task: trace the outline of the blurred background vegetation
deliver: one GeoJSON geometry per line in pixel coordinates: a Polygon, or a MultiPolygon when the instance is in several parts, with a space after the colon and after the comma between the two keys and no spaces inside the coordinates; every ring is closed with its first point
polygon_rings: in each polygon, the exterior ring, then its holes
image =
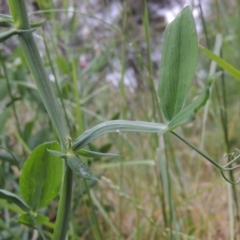
{"type": "MultiPolygon", "coordinates": [[[[35,37],[48,74],[64,111],[73,138],[77,137],[81,131],[106,120],[121,119],[162,122],[161,112],[158,106],[155,91],[157,84],[164,30],[167,25],[187,3],[191,6],[194,14],[200,43],[213,51],[217,43],[221,47],[220,56],[239,69],[240,49],[239,33],[240,29],[240,2],[236,0],[223,1],[217,0],[194,0],[190,1],[176,0],[153,0],[149,1],[121,0],[43,0],[33,1],[27,0],[31,21],[46,19],[44,26],[35,32],[35,37]]],[[[104,176],[99,183],[90,183],[88,187],[81,179],[75,177],[74,184],[69,239],[127,239],[150,240],[165,239],[240,239],[240,192],[239,186],[232,187],[221,178],[221,174],[183,143],[170,134],[162,137],[153,134],[133,133],[115,133],[102,136],[89,145],[89,149],[118,153],[122,156],[115,158],[85,159],[97,177],[104,176]]],[[[0,71],[0,144],[13,152],[21,167],[29,154],[39,143],[56,140],[56,135],[37,92],[16,37],[13,37],[0,45],[1,62],[0,71]]],[[[238,98],[240,91],[240,84],[224,72],[221,77],[216,77],[210,100],[207,106],[201,110],[195,120],[177,131],[220,163],[226,162],[225,155],[238,148],[239,118],[240,105],[238,98]]],[[[17,217],[20,209],[0,199],[0,239],[37,239],[35,231],[17,223],[17,217]]],[[[0,152],[0,187],[19,194],[18,184],[20,173],[10,154],[3,149],[0,152]]],[[[191,101],[202,92],[205,83],[211,73],[210,68],[211,62],[199,52],[199,60],[194,82],[187,100],[191,101]]],[[[49,223],[44,229],[52,233],[58,199],[41,212],[49,217],[49,223]]],[[[6,1],[0,0],[0,13],[9,14],[6,1]]]]}

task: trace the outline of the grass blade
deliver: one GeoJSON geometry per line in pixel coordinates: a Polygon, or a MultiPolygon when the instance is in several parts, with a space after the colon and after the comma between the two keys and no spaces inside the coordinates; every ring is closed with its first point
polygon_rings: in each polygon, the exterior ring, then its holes
{"type": "Polygon", "coordinates": [[[226,61],[209,50],[200,45],[199,46],[199,50],[200,50],[209,58],[214,61],[221,67],[225,70],[235,78],[238,80],[240,80],[240,71],[226,61]]]}

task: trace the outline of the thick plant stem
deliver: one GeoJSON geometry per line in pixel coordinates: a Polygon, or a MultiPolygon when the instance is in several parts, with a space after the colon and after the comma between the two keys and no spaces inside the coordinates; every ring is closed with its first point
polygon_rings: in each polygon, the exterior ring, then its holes
{"type": "MultiPolygon", "coordinates": [[[[18,30],[24,30],[24,33],[20,31],[19,38],[23,52],[29,68],[37,86],[38,91],[48,113],[50,117],[57,132],[60,143],[61,143],[62,151],[65,151],[70,148],[71,143],[71,139],[69,136],[67,125],[64,116],[54,92],[50,81],[47,75],[43,64],[31,30],[29,22],[26,8],[24,0],[8,0],[10,11],[14,21],[15,28],[18,30]]],[[[65,162],[65,173],[63,177],[63,182],[60,197],[59,205],[56,222],[55,226],[54,231],[53,239],[58,240],[64,240],[66,236],[68,225],[71,202],[72,178],[72,172],[65,162]]]]}
{"type": "MultiPolygon", "coordinates": [[[[62,148],[64,149],[68,148],[67,143],[69,136],[65,119],[60,107],[57,99],[54,92],[50,81],[47,75],[43,64],[33,36],[32,32],[18,34],[19,38],[24,55],[30,70],[35,81],[37,86],[38,91],[44,104],[47,111],[56,129],[62,148]]],[[[18,30],[31,30],[27,16],[27,13],[25,5],[24,0],[17,0],[19,1],[11,0],[8,1],[10,9],[15,25],[18,30]]]]}
{"type": "Polygon", "coordinates": [[[43,102],[52,121],[55,127],[62,147],[65,149],[69,146],[66,145],[69,136],[64,117],[54,92],[50,81],[47,76],[42,62],[36,45],[32,34],[24,34],[23,36],[19,36],[20,43],[30,70],[34,78],[40,95],[43,102]]]}
{"type": "Polygon", "coordinates": [[[66,168],[63,182],[62,187],[60,198],[57,215],[57,219],[55,225],[53,237],[52,239],[55,240],[65,240],[66,234],[67,233],[70,211],[71,202],[72,188],[72,171],[68,166],[65,162],[65,164],[66,168]]]}

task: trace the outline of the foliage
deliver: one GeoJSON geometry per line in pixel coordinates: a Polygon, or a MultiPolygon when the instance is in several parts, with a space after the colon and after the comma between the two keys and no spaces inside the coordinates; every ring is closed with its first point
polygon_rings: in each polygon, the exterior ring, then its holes
{"type": "MultiPolygon", "coordinates": [[[[206,117],[217,79],[224,75],[214,70],[205,82],[205,87],[197,91],[198,98],[193,99],[193,81],[196,70],[199,49],[235,78],[239,79],[239,71],[216,53],[198,45],[195,23],[190,7],[185,7],[172,23],[165,29],[157,93],[154,89],[154,73],[150,55],[151,47],[147,8],[145,3],[143,19],[147,44],[148,57],[146,61],[140,54],[135,66],[147,80],[144,82],[150,91],[141,91],[139,95],[134,93],[127,93],[124,84],[126,48],[126,39],[130,38],[123,24],[123,30],[116,29],[112,26],[113,35],[120,32],[121,40],[111,39],[99,56],[95,57],[82,72],[78,70],[78,57],[74,44],[70,47],[70,39],[74,38],[74,32],[76,28],[77,10],[72,14],[69,24],[70,34],[61,35],[61,23],[55,21],[57,9],[48,11],[53,5],[52,0],[45,4],[38,3],[44,14],[49,20],[29,23],[24,1],[8,0],[11,15],[0,14],[0,26],[7,29],[0,34],[0,43],[17,34],[23,53],[17,47],[7,59],[2,59],[1,86],[8,90],[8,95],[1,98],[2,113],[0,117],[0,130],[3,136],[1,143],[12,151],[12,156],[4,150],[0,154],[2,162],[0,169],[2,174],[0,194],[0,202],[4,209],[4,216],[14,213],[14,219],[28,227],[20,227],[14,223],[7,221],[6,228],[0,221],[0,228],[4,229],[0,236],[4,239],[14,238],[27,239],[31,233],[30,229],[37,228],[40,238],[65,239],[66,234],[75,239],[89,231],[88,239],[124,239],[124,221],[121,217],[122,213],[128,213],[123,208],[124,200],[131,205],[130,212],[136,209],[137,220],[135,232],[128,238],[145,239],[176,239],[207,236],[202,234],[195,223],[195,217],[188,213],[180,214],[181,201],[189,202],[191,198],[186,188],[189,175],[194,175],[197,184],[200,176],[198,170],[196,175],[185,170],[189,166],[178,159],[183,153],[174,146],[179,143],[171,139],[170,132],[189,147],[186,154],[190,159],[190,147],[219,169],[224,179],[231,183],[236,184],[232,171],[240,166],[236,164],[239,157],[238,150],[226,156],[228,163],[222,164],[210,157],[202,149],[195,146],[192,139],[188,140],[175,131],[176,128],[192,122],[199,116],[195,115],[203,108],[206,117]],[[105,83],[100,86],[93,76],[101,77],[110,63],[111,54],[116,54],[118,44],[122,45],[120,57],[122,68],[119,96],[115,96],[116,90],[105,83]],[[143,186],[149,191],[154,189],[154,200],[159,195],[158,204],[161,208],[161,220],[152,212],[149,218],[147,207],[140,205],[142,192],[136,193],[137,200],[127,194],[129,189],[124,189],[127,182],[131,182],[135,192],[143,186]],[[32,34],[43,24],[47,24],[42,35],[46,52],[40,54],[32,34]],[[108,199],[108,189],[100,200],[101,184],[106,184],[110,190],[119,195],[119,199],[108,199]],[[9,129],[12,129],[12,115],[16,124],[13,129],[17,150],[9,144],[9,129]],[[125,107],[128,100],[138,102],[139,108],[132,111],[125,107]],[[112,221],[110,211],[114,212],[118,203],[120,222],[112,221]],[[18,185],[18,177],[13,172],[16,158],[21,168],[21,174],[18,185]],[[151,234],[146,235],[142,228],[141,216],[148,223],[151,234]],[[89,216],[79,216],[76,211],[79,207],[87,210],[89,216]],[[118,150],[126,162],[117,154],[107,153],[110,148],[118,150]],[[177,184],[178,194],[173,198],[173,182],[177,184]],[[63,41],[69,41],[63,48],[62,53],[57,47],[63,41]],[[22,113],[27,109],[26,120],[22,121],[22,113]],[[55,30],[54,34],[49,29],[48,21],[55,30]],[[31,73],[35,83],[31,82],[27,66],[31,73]],[[54,85],[49,79],[49,71],[54,79],[54,85]],[[143,160],[150,157],[154,158],[155,151],[157,160],[143,160]],[[133,156],[137,156],[140,160],[130,161],[133,156]],[[123,132],[139,132],[139,134],[127,134],[123,132]],[[111,182],[119,180],[119,186],[111,182]],[[156,133],[149,137],[146,133],[156,133]],[[231,172],[227,178],[225,171],[231,172]],[[56,203],[58,203],[58,211],[56,215],[56,203]],[[106,225],[111,229],[105,232],[106,225]],[[111,168],[121,167],[116,171],[111,168]],[[111,173],[111,180],[106,178],[111,173]],[[135,178],[135,170],[139,178],[135,178]]],[[[227,153],[232,149],[229,144],[226,113],[220,112],[227,153]]],[[[232,187],[229,195],[238,211],[236,188],[232,187]]],[[[81,46],[78,50],[82,53],[87,52],[91,46],[81,46]]],[[[234,214],[230,212],[230,218],[234,221],[234,214]]],[[[188,127],[184,126],[181,131],[188,131],[188,127]]],[[[138,51],[137,43],[133,42],[136,51],[138,51]]],[[[231,228],[231,238],[234,232],[231,228]]],[[[129,15],[125,12],[125,19],[129,15]]]]}

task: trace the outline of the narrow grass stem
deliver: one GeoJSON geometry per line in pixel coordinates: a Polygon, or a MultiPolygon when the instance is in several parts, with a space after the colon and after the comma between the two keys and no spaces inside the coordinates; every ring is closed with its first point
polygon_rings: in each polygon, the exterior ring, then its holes
{"type": "Polygon", "coordinates": [[[198,1],[199,6],[200,14],[203,27],[204,32],[207,45],[208,49],[210,49],[210,43],[208,35],[207,28],[203,13],[202,9],[201,0],[198,1]]]}
{"type": "Polygon", "coordinates": [[[23,137],[22,131],[21,131],[19,119],[17,113],[15,102],[15,101],[14,97],[12,93],[11,86],[8,76],[7,69],[1,52],[0,55],[0,59],[2,64],[3,70],[7,84],[8,92],[11,99],[13,112],[15,119],[18,132],[21,137],[23,137]]]}
{"type": "Polygon", "coordinates": [[[77,66],[77,62],[75,58],[73,56],[72,61],[72,73],[74,88],[74,95],[76,103],[76,114],[78,125],[76,125],[76,133],[77,135],[81,135],[84,131],[83,117],[82,113],[81,104],[78,87],[78,77],[77,66]]]}
{"type": "Polygon", "coordinates": [[[153,75],[153,66],[151,56],[151,42],[149,24],[149,16],[147,2],[146,0],[143,1],[144,7],[143,21],[144,27],[145,35],[147,47],[147,64],[149,76],[149,83],[151,91],[152,105],[152,118],[156,120],[156,121],[158,120],[156,116],[156,110],[158,111],[157,113],[160,114],[159,107],[156,108],[156,104],[158,101],[155,89],[153,75]]]}

